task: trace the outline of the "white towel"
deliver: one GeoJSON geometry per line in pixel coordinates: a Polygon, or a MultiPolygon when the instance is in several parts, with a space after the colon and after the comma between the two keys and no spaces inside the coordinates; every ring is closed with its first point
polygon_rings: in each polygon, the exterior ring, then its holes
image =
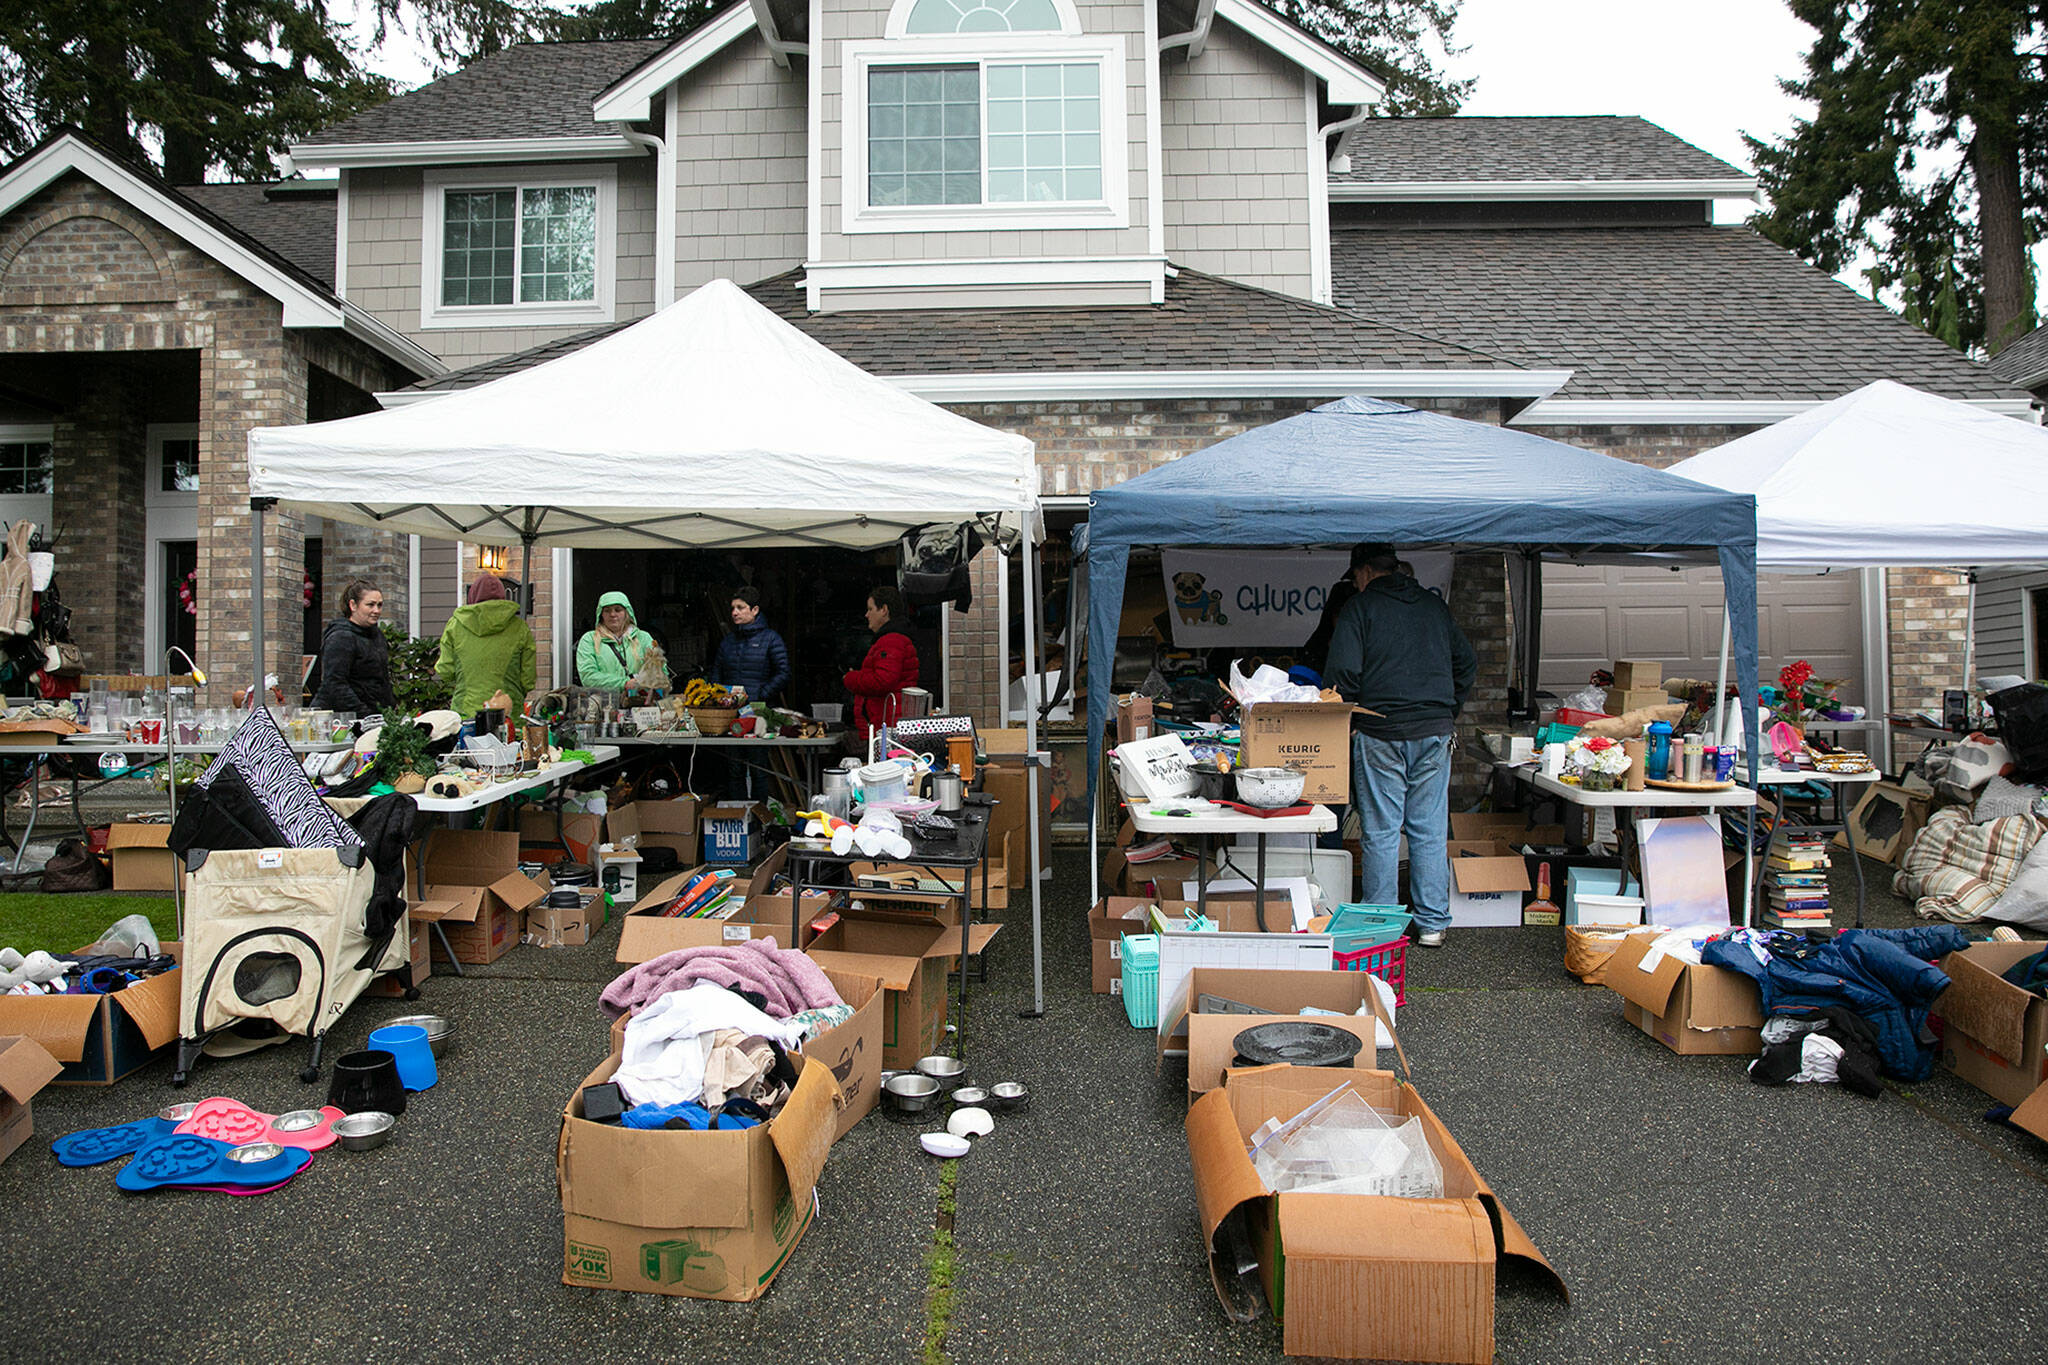
{"type": "Polygon", "coordinates": [[[664,995],[635,1015],[625,1029],[622,1063],[612,1078],[630,1104],[675,1104],[698,1101],[702,1095],[706,1062],[714,1033],[731,1028],[749,1036],[769,1038],[792,1050],[803,1040],[803,1026],[770,1017],[730,990],[703,981],[687,989],[664,995]]]}

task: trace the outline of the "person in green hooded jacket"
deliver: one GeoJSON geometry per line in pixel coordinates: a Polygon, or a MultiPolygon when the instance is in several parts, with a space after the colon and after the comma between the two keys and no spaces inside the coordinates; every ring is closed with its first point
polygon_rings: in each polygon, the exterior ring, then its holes
{"type": "Polygon", "coordinates": [[[578,678],[584,687],[626,689],[655,643],[651,635],[638,627],[633,608],[626,594],[613,590],[599,598],[596,627],[581,638],[575,655],[578,678]]]}
{"type": "Polygon", "coordinates": [[[469,587],[466,605],[456,609],[443,632],[436,673],[455,688],[450,707],[465,718],[485,708],[493,695],[503,690],[515,706],[522,705],[536,678],[535,641],[515,602],[507,598],[503,582],[493,574],[481,574],[469,587]]]}

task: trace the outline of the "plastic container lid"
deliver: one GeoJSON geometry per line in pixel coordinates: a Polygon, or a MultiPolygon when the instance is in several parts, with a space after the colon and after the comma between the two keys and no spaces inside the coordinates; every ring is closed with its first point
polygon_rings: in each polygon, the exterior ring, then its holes
{"type": "Polygon", "coordinates": [[[1659,720],[1651,723],[1648,728],[1647,733],[1667,736],[1673,734],[1673,727],[1669,722],[1659,720]]]}

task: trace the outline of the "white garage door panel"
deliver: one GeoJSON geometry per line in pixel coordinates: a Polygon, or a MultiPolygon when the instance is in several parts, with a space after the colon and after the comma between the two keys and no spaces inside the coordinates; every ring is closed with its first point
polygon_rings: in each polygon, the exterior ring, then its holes
{"type": "MultiPolygon", "coordinates": [[[[1723,610],[1719,572],[1713,569],[1672,570],[1653,566],[1545,566],[1542,688],[1560,695],[1582,686],[1592,669],[1606,667],[1617,657],[1661,661],[1667,676],[1713,677],[1718,666],[1723,610]]],[[[1859,575],[1844,573],[1820,575],[1759,575],[1760,677],[1771,681],[1783,664],[1803,658],[1813,665],[1818,676],[1846,678],[1845,700],[1863,701],[1859,575]]]]}

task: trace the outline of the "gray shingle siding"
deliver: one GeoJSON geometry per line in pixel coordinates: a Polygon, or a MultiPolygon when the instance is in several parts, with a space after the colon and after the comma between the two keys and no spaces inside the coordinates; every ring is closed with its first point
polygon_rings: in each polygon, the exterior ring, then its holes
{"type": "Polygon", "coordinates": [[[1331,186],[1429,182],[1716,180],[1744,178],[1749,174],[1637,116],[1455,117],[1369,119],[1345,135],[1339,150],[1351,157],[1351,171],[1331,174],[1331,186]]]}

